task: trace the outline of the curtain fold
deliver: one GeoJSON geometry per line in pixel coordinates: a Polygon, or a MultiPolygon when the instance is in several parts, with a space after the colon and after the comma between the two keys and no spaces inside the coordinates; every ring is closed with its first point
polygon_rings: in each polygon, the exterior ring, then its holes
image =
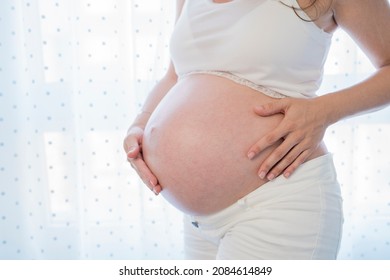
{"type": "MultiPolygon", "coordinates": [[[[0,2],[0,259],[179,259],[183,257],[181,213],[164,201],[161,196],[155,197],[140,181],[127,162],[122,147],[122,141],[128,127],[148,92],[165,71],[168,64],[168,40],[173,26],[175,1],[163,0],[112,0],[79,1],[73,0],[5,0],[0,2]]],[[[333,152],[344,197],[345,227],[339,258],[345,259],[390,259],[390,149],[387,143],[390,138],[390,110],[386,109],[379,112],[344,121],[329,128],[326,137],[329,149],[333,152]]],[[[373,68],[355,44],[342,32],[337,32],[334,37],[321,94],[345,87],[363,79],[372,73],[373,68]]]]}

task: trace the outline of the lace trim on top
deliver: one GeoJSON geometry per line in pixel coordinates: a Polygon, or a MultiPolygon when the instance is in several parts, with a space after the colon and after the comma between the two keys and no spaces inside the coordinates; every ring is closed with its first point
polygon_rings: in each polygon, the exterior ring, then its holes
{"type": "Polygon", "coordinates": [[[194,71],[187,73],[181,76],[184,77],[189,76],[193,74],[208,74],[215,75],[217,76],[226,78],[241,85],[243,85],[250,88],[260,92],[270,97],[277,98],[283,98],[287,97],[281,93],[278,92],[261,85],[259,85],[241,77],[235,75],[229,72],[212,70],[201,70],[197,71],[194,71]]]}

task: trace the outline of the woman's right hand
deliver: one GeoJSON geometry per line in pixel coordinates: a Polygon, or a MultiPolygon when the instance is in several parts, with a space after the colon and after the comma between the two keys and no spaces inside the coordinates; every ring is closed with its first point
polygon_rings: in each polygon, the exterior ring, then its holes
{"type": "Polygon", "coordinates": [[[144,131],[141,127],[133,126],[128,131],[127,135],[124,140],[123,146],[125,151],[127,155],[127,159],[131,165],[135,170],[138,174],[146,186],[150,189],[157,195],[162,191],[161,187],[156,176],[152,172],[144,161],[142,153],[142,140],[144,131]]]}

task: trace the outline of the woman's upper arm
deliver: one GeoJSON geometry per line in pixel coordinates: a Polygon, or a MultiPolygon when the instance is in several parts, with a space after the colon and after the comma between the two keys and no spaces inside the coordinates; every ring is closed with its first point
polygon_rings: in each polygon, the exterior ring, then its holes
{"type": "Polygon", "coordinates": [[[177,20],[178,19],[180,15],[185,2],[185,0],[176,0],[176,22],[177,20]]]}
{"type": "Polygon", "coordinates": [[[376,0],[372,1],[364,0],[336,0],[334,7],[334,16],[337,23],[341,28],[347,32],[362,49],[369,58],[375,67],[379,68],[390,64],[390,6],[388,0],[376,0]]]}

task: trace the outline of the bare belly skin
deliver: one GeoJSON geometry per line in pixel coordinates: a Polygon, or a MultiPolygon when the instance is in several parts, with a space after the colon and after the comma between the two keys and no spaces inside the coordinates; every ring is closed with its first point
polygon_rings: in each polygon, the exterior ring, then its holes
{"type": "MultiPolygon", "coordinates": [[[[247,157],[247,153],[250,147],[263,136],[277,126],[282,118],[281,114],[268,117],[260,117],[254,113],[253,107],[274,100],[259,92],[221,77],[202,74],[194,74],[180,80],[163,99],[153,113],[146,126],[142,146],[144,158],[148,166],[157,177],[163,189],[161,193],[166,199],[176,207],[186,213],[197,215],[206,215],[222,210],[268,181],[259,179],[257,173],[261,163],[267,156],[279,143],[265,150],[258,156],[250,161],[247,157]]],[[[326,153],[320,151],[316,156],[326,153]]]]}

